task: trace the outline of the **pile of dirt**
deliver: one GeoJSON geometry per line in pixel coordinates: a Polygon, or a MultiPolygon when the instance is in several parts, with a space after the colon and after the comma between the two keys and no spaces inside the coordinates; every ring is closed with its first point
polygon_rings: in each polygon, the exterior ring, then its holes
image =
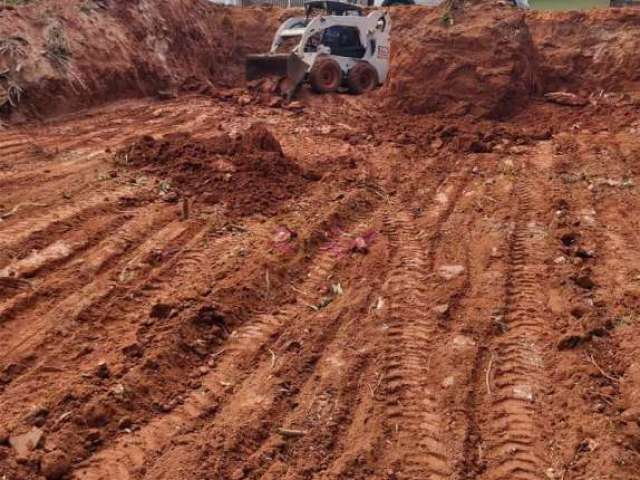
{"type": "Polygon", "coordinates": [[[594,93],[617,91],[637,90],[637,85],[640,78],[640,58],[637,53],[640,49],[640,9],[596,9],[585,12],[532,12],[528,14],[527,22],[541,59],[540,74],[545,91],[565,90],[574,92],[586,97],[594,93]]]}
{"type": "Polygon", "coordinates": [[[265,50],[284,12],[268,8],[237,9],[220,6],[204,0],[173,0],[169,2],[116,0],[50,0],[0,10],[0,110],[5,118],[62,113],[120,98],[132,96],[174,95],[183,85],[190,91],[194,83],[212,86],[232,86],[242,83],[243,60],[247,53],[265,50]]]}
{"type": "Polygon", "coordinates": [[[132,168],[143,169],[161,179],[160,188],[168,201],[177,201],[180,194],[195,197],[200,202],[211,204],[225,204],[228,214],[242,216],[258,213],[273,214],[283,202],[301,194],[312,177],[293,161],[284,155],[281,145],[268,129],[258,124],[235,136],[225,134],[205,141],[195,140],[188,134],[170,134],[158,140],[146,135],[115,154],[116,162],[132,168]]]}
{"type": "Polygon", "coordinates": [[[525,105],[537,86],[537,58],[533,42],[523,12],[500,2],[479,2],[459,12],[449,12],[442,8],[428,10],[420,7],[395,10],[393,17],[393,49],[389,83],[381,92],[387,106],[406,113],[421,114],[436,112],[492,118],[505,118],[525,105]]]}

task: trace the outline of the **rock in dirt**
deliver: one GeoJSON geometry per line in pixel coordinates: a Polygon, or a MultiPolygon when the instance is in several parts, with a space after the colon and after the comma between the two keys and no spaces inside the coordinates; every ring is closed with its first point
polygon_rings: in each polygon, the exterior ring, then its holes
{"type": "Polygon", "coordinates": [[[573,349],[577,347],[583,343],[584,339],[582,335],[576,334],[568,334],[564,336],[558,343],[558,350],[568,350],[573,349]]]}
{"type": "Polygon", "coordinates": [[[194,318],[194,323],[198,325],[207,326],[212,326],[216,325],[220,326],[225,325],[225,320],[224,316],[220,313],[213,307],[203,307],[194,318]]]}
{"type": "Polygon", "coordinates": [[[461,265],[446,265],[438,268],[438,272],[441,277],[446,280],[450,280],[462,274],[466,269],[461,265]]]}
{"type": "Polygon", "coordinates": [[[8,445],[9,443],[9,432],[5,428],[0,426],[0,446],[8,445]]]}
{"type": "Polygon", "coordinates": [[[103,379],[108,379],[110,375],[110,371],[107,363],[103,361],[98,364],[95,370],[95,374],[98,378],[103,379]]]}
{"type": "Polygon", "coordinates": [[[435,313],[442,316],[446,315],[449,311],[450,307],[448,303],[444,303],[446,304],[441,304],[437,305],[434,307],[432,309],[435,313]]]}
{"type": "Polygon", "coordinates": [[[579,106],[579,107],[587,105],[588,101],[585,99],[575,94],[567,92],[551,92],[544,95],[547,101],[558,104],[568,106],[579,106]]]}
{"type": "Polygon", "coordinates": [[[534,401],[534,393],[532,388],[528,385],[518,385],[513,387],[513,394],[515,398],[532,402],[534,401]]]}
{"type": "Polygon", "coordinates": [[[71,467],[71,462],[68,456],[60,450],[55,450],[45,454],[40,461],[40,470],[42,475],[48,480],[60,480],[68,473],[71,467]]]}
{"type": "Polygon", "coordinates": [[[110,408],[101,403],[97,402],[88,404],[84,409],[84,421],[89,427],[96,428],[105,426],[109,422],[111,415],[110,408]]]}
{"type": "Polygon", "coordinates": [[[44,434],[43,430],[37,427],[33,427],[30,431],[22,434],[9,436],[9,444],[15,451],[17,456],[21,458],[26,458],[30,452],[36,449],[41,441],[44,434]]]}
{"type": "Polygon", "coordinates": [[[126,416],[122,417],[118,423],[118,427],[120,430],[129,429],[132,425],[133,423],[130,417],[126,416]]]}
{"type": "Polygon", "coordinates": [[[595,283],[589,274],[580,274],[574,278],[574,283],[581,288],[589,290],[593,289],[596,285],[595,283]]]}
{"type": "Polygon", "coordinates": [[[136,342],[131,344],[124,347],[122,351],[125,356],[129,358],[142,358],[144,354],[144,348],[138,343],[136,342]]]}
{"type": "Polygon", "coordinates": [[[150,315],[151,318],[159,319],[163,319],[168,318],[173,308],[171,305],[163,303],[157,303],[151,308],[150,315]]]}

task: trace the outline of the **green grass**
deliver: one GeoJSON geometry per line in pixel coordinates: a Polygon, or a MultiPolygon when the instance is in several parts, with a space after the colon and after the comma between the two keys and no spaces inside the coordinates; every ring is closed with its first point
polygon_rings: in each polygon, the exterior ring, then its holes
{"type": "Polygon", "coordinates": [[[544,10],[582,10],[597,7],[609,7],[609,0],[530,0],[531,7],[535,9],[544,10]]]}

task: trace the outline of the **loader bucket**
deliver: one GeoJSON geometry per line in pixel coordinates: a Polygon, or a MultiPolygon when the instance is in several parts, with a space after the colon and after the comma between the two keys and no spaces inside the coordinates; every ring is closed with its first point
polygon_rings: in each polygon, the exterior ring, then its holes
{"type": "Polygon", "coordinates": [[[255,54],[247,56],[246,63],[246,80],[249,81],[256,80],[261,78],[274,76],[281,77],[287,76],[287,66],[289,54],[255,54]]]}
{"type": "Polygon", "coordinates": [[[293,53],[291,54],[263,54],[249,55],[246,60],[246,80],[249,81],[267,77],[277,77],[281,78],[278,88],[279,93],[288,100],[291,100],[299,85],[304,81],[309,67],[300,57],[293,53]]]}
{"type": "Polygon", "coordinates": [[[295,54],[291,54],[288,58],[287,63],[287,77],[285,82],[281,84],[280,93],[289,101],[292,99],[298,87],[305,79],[309,66],[295,54]]]}

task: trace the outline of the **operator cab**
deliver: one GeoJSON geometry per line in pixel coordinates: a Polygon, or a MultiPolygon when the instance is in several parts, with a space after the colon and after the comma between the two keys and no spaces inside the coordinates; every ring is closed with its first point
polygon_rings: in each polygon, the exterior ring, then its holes
{"type": "MultiPolygon", "coordinates": [[[[317,32],[309,38],[304,48],[304,52],[311,53],[317,51],[318,47],[321,45],[329,48],[332,55],[343,57],[362,59],[367,51],[362,44],[360,38],[360,32],[358,28],[354,26],[342,25],[333,25],[317,32]]],[[[364,16],[362,8],[357,5],[346,2],[326,0],[312,0],[305,2],[305,12],[307,20],[315,16],[321,15],[334,16],[364,16]]]]}
{"type": "Polygon", "coordinates": [[[307,19],[317,15],[323,14],[331,16],[345,16],[349,15],[356,16],[364,16],[362,8],[357,5],[351,3],[332,0],[312,0],[304,3],[305,11],[305,15],[307,19]]]}

